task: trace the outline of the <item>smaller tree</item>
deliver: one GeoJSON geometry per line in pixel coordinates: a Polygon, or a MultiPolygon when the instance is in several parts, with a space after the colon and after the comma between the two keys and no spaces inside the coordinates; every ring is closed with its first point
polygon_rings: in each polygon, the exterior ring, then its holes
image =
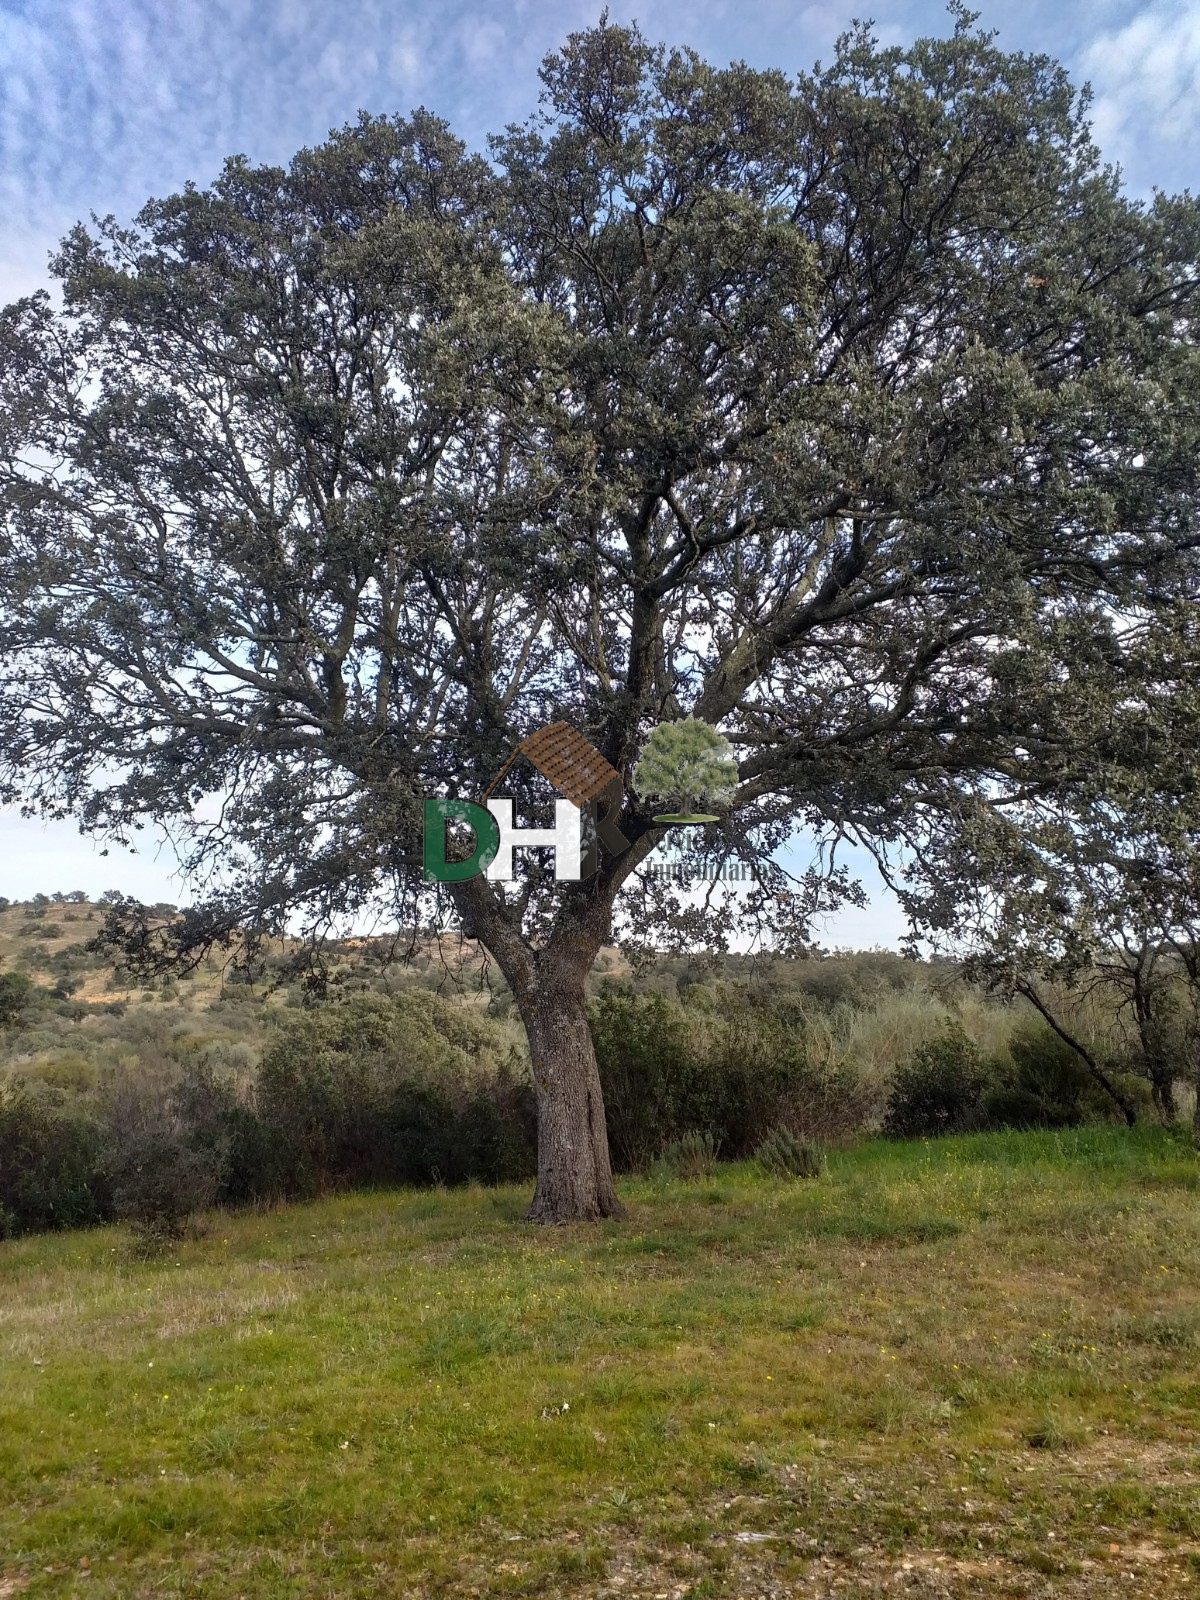
{"type": "Polygon", "coordinates": [[[634,772],[634,785],[643,797],[655,796],[678,805],[677,812],[655,814],[655,822],[696,823],[720,820],[716,814],[696,812],[695,804],[722,805],[731,801],[739,774],[728,742],[710,724],[691,715],[676,722],[659,724],[648,738],[634,772]]]}
{"type": "Polygon", "coordinates": [[[21,973],[10,972],[0,975],[0,1029],[18,1026],[21,1022],[26,1008],[32,996],[34,987],[30,979],[21,973]]]}
{"type": "Polygon", "coordinates": [[[914,922],[924,921],[934,943],[967,955],[964,971],[996,992],[1023,998],[1082,1062],[1095,1083],[1133,1126],[1139,1106],[1122,1077],[1129,1072],[1148,1081],[1157,1114],[1168,1125],[1176,1121],[1178,1081],[1195,1083],[1200,1106],[1200,821],[1191,767],[1198,731],[1191,706],[1168,706],[1135,731],[1158,759],[1152,781],[1131,785],[1111,766],[1079,778],[1069,807],[1051,793],[1027,800],[1024,815],[991,824],[943,856],[943,901],[907,897],[914,922]]]}

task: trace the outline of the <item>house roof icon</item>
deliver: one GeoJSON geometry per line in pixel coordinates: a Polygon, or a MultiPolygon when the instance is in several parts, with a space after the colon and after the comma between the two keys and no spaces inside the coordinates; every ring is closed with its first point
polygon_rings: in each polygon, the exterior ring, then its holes
{"type": "Polygon", "coordinates": [[[574,804],[583,806],[622,782],[619,773],[578,731],[565,721],[559,721],[537,730],[520,741],[513,753],[484,796],[485,802],[520,754],[526,756],[540,772],[574,804]]]}

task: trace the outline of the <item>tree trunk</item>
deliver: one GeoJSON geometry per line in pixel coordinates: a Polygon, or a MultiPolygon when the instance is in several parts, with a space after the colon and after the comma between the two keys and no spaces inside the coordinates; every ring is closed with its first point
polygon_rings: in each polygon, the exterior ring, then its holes
{"type": "Polygon", "coordinates": [[[1147,1072],[1151,1082],[1153,1100],[1162,1122],[1169,1127],[1176,1121],[1175,1072],[1169,1049],[1165,1045],[1159,1012],[1162,1001],[1161,990],[1157,991],[1141,969],[1135,975],[1134,1008],[1139,1039],[1147,1072]]]}
{"type": "Polygon", "coordinates": [[[599,1073],[587,1019],[586,1000],[582,982],[544,980],[515,996],[529,1041],[538,1113],[538,1171],[535,1195],[527,1218],[550,1225],[624,1215],[613,1182],[599,1073]]]}
{"type": "Polygon", "coordinates": [[[535,1089],[538,1125],[538,1177],[528,1220],[556,1224],[624,1216],[613,1182],[601,1084],[587,1016],[586,980],[596,955],[611,932],[612,901],[622,879],[648,854],[665,830],[646,830],[617,860],[560,907],[549,937],[536,948],[522,936],[520,913],[498,901],[484,878],[469,879],[451,887],[467,937],[476,938],[495,956],[509,984],[526,1030],[535,1089]]]}
{"type": "Polygon", "coordinates": [[[1165,1126],[1173,1126],[1177,1118],[1177,1109],[1173,1071],[1170,1066],[1159,1063],[1151,1063],[1151,1077],[1153,1098],[1161,1120],[1165,1126]]]}

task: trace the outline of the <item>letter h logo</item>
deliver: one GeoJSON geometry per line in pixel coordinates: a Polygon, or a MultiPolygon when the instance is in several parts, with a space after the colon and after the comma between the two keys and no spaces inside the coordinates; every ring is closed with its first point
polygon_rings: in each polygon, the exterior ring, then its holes
{"type": "Polygon", "coordinates": [[[441,882],[462,882],[485,871],[490,882],[513,880],[513,848],[554,847],[556,881],[579,881],[598,869],[598,842],[616,856],[630,846],[615,821],[624,789],[618,772],[567,722],[556,722],[524,738],[485,795],[484,806],[461,800],[426,799],[424,815],[424,875],[441,882]],[[518,756],[524,754],[566,797],[556,800],[554,827],[518,829],[512,823],[512,799],[490,799],[491,793],[518,756]],[[446,824],[453,819],[467,823],[475,834],[475,848],[468,860],[450,863],[445,859],[446,824]]]}

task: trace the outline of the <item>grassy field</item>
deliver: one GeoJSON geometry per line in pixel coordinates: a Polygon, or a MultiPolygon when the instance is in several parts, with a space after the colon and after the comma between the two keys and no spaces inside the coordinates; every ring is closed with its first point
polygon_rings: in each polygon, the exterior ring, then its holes
{"type": "Polygon", "coordinates": [[[821,1180],[786,1183],[731,1166],[700,1182],[627,1181],[627,1223],[549,1232],[520,1224],[525,1192],[474,1190],[356,1195],[266,1214],[210,1217],[206,1233],[154,1263],[136,1261],[123,1229],[33,1238],[0,1245],[0,1595],[335,1597],[423,1595],[824,1596],[1184,1596],[1200,1584],[1200,1157],[1169,1135],[1097,1129],[1067,1134],[1007,1134],[835,1152],[821,1180]]]}

